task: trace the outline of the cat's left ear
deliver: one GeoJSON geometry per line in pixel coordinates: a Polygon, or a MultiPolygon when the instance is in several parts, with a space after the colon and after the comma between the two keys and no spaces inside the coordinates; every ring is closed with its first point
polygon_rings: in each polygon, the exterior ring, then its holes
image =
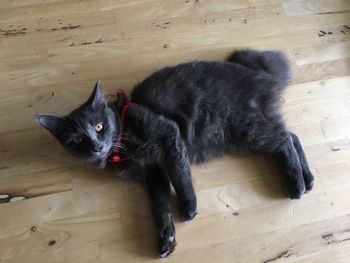
{"type": "Polygon", "coordinates": [[[107,105],[107,102],[105,98],[101,89],[100,81],[99,79],[96,83],[92,93],[87,101],[87,104],[92,105],[93,108],[98,108],[103,107],[107,105]]]}
{"type": "Polygon", "coordinates": [[[68,126],[68,125],[65,119],[64,118],[53,115],[47,114],[41,114],[36,116],[36,121],[42,126],[48,130],[58,139],[60,139],[62,135],[66,130],[68,126]]]}

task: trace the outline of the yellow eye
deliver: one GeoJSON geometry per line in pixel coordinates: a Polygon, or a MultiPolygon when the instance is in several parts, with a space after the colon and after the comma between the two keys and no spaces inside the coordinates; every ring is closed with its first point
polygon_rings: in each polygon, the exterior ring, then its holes
{"type": "Polygon", "coordinates": [[[104,124],[101,122],[95,125],[95,131],[98,133],[102,131],[104,127],[104,124]]]}
{"type": "Polygon", "coordinates": [[[75,137],[73,140],[74,143],[76,144],[80,144],[82,142],[82,138],[80,137],[75,137]]]}

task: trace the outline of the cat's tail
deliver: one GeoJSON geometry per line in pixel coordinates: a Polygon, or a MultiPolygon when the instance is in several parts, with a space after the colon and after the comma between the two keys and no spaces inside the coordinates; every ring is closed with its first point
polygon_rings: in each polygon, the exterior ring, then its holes
{"type": "Polygon", "coordinates": [[[227,61],[234,63],[240,64],[255,70],[259,70],[264,71],[270,74],[275,78],[280,81],[281,84],[286,85],[290,82],[291,78],[291,72],[289,64],[286,55],[281,51],[260,51],[249,49],[245,49],[247,50],[242,50],[233,52],[227,59],[227,61]]]}

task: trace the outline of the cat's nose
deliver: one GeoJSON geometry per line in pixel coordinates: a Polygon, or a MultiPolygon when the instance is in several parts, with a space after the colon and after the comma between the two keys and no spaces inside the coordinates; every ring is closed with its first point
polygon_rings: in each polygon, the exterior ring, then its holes
{"type": "Polygon", "coordinates": [[[93,151],[97,153],[101,152],[103,148],[103,146],[101,145],[94,145],[93,147],[93,151]]]}

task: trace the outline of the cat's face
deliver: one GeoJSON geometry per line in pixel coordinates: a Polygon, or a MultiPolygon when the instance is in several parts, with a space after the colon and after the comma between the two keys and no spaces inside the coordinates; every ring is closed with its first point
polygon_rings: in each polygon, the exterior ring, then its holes
{"type": "Polygon", "coordinates": [[[119,131],[118,118],[113,111],[107,104],[107,102],[101,91],[99,81],[98,81],[92,93],[86,102],[68,115],[63,117],[45,114],[38,115],[36,119],[38,123],[50,131],[59,141],[64,148],[74,156],[78,157],[84,161],[84,162],[91,163],[101,168],[105,166],[109,154],[119,131]]]}

